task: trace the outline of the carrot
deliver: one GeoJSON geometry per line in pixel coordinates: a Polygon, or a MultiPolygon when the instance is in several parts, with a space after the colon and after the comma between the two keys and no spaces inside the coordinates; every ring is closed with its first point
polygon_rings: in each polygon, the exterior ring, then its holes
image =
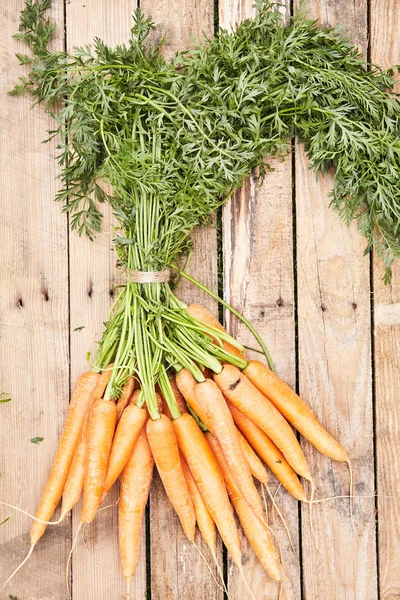
{"type": "Polygon", "coordinates": [[[140,537],[144,514],[152,480],[154,461],[144,428],[140,433],[130,458],[121,475],[121,487],[119,507],[119,540],[122,571],[129,584],[131,578],[136,568],[139,559],[140,537]]]}
{"type": "Polygon", "coordinates": [[[161,412],[171,420],[172,420],[172,416],[168,407],[167,403],[163,398],[162,405],[162,410],[161,412]]]}
{"type": "Polygon", "coordinates": [[[311,481],[312,479],[303,451],[292,429],[285,419],[270,401],[266,398],[262,394],[241,371],[232,365],[225,365],[219,374],[214,374],[214,379],[227,399],[264,431],[278,447],[294,470],[303,477],[311,481]]]}
{"type": "Polygon", "coordinates": [[[134,403],[130,403],[123,412],[116,428],[109,457],[106,477],[104,485],[104,494],[108,493],[112,486],[119,476],[127,463],[131,455],[141,431],[147,419],[146,409],[137,407],[134,403]]]}
{"type": "Polygon", "coordinates": [[[188,412],[186,404],[185,399],[179,389],[177,384],[176,379],[174,376],[170,376],[169,379],[172,390],[178,407],[178,409],[181,414],[184,413],[188,412]]]}
{"type": "Polygon", "coordinates": [[[237,430],[230,412],[221,391],[213,380],[209,379],[204,382],[196,384],[195,391],[197,400],[206,414],[211,424],[211,430],[220,443],[226,459],[234,475],[240,490],[254,511],[261,519],[264,518],[264,513],[261,499],[254,484],[249,467],[241,447],[237,430]]]}
{"type": "Polygon", "coordinates": [[[203,537],[210,549],[213,556],[215,556],[216,544],[216,533],[215,524],[210,514],[198,488],[196,483],[185,459],[181,455],[181,461],[183,470],[192,500],[195,511],[197,524],[203,537]]]}
{"type": "Polygon", "coordinates": [[[231,506],[228,497],[223,477],[210,447],[203,433],[192,416],[188,414],[183,414],[172,422],[180,449],[189,466],[191,472],[209,512],[216,525],[223,540],[235,564],[240,567],[242,554],[239,537],[231,506]]]}
{"type": "Polygon", "coordinates": [[[64,518],[68,513],[76,504],[79,500],[82,494],[84,485],[85,467],[87,447],[87,440],[90,411],[86,418],[85,424],[81,433],[80,439],[75,451],[63,492],[62,501],[61,518],[64,518]]]}
{"type": "MultiPolygon", "coordinates": [[[[187,369],[182,369],[176,376],[177,385],[184,397],[187,403],[197,415],[207,428],[212,432],[212,426],[211,421],[196,398],[195,391],[197,383],[191,374],[187,369]]],[[[244,437],[239,435],[241,445],[253,476],[260,481],[265,484],[268,480],[267,472],[249,445],[244,437]]]]}
{"type": "MultiPolygon", "coordinates": [[[[185,400],[180,391],[177,385],[174,377],[169,377],[170,384],[178,409],[181,414],[188,412],[185,400]]],[[[172,416],[167,403],[163,397],[162,407],[162,411],[166,416],[172,420],[172,416]]]]}
{"type": "Polygon", "coordinates": [[[110,379],[112,374],[112,369],[115,363],[110,363],[101,373],[93,396],[95,400],[103,397],[105,390],[110,379]]]}
{"type": "MultiPolygon", "coordinates": [[[[187,308],[187,312],[198,320],[202,321],[208,325],[210,325],[225,333],[227,333],[223,326],[219,322],[204,306],[197,304],[192,304],[187,308]]],[[[223,347],[226,351],[239,357],[243,359],[244,353],[226,341],[223,341],[223,347]]],[[[214,337],[210,336],[214,343],[218,343],[214,337]]]]}
{"type": "Polygon", "coordinates": [[[163,412],[163,403],[162,398],[160,393],[156,392],[156,398],[158,410],[160,414],[160,416],[163,412]]]}
{"type": "Polygon", "coordinates": [[[255,452],[246,439],[238,429],[236,434],[238,435],[242,450],[250,469],[250,471],[253,477],[266,486],[268,482],[268,474],[264,466],[255,452]]]}
{"type": "MultiPolygon", "coordinates": [[[[46,521],[50,520],[61,497],[79,438],[84,424],[85,418],[92,402],[92,396],[99,379],[99,375],[93,372],[88,372],[79,377],[75,385],[64,428],[52,466],[49,478],[44,489],[36,515],[36,518],[46,521]]],[[[30,532],[31,547],[37,544],[46,529],[46,525],[34,520],[30,532]]]]}
{"type": "Polygon", "coordinates": [[[194,542],[196,518],[194,509],[182,468],[177,441],[173,425],[171,421],[167,416],[162,414],[159,419],[153,420],[149,419],[147,423],[146,430],[151,450],[159,473],[168,497],[180,520],[185,533],[190,542],[194,542]]]}
{"type": "Polygon", "coordinates": [[[265,523],[256,516],[241,492],[226,459],[221,446],[216,438],[211,433],[206,433],[207,440],[211,447],[223,474],[230,498],[234,507],[247,538],[266,572],[276,581],[281,581],[280,562],[279,557],[273,542],[271,533],[265,523]]]}
{"type": "Polygon", "coordinates": [[[287,420],[316,448],[323,454],[334,460],[348,462],[349,458],[345,449],[324,428],[316,416],[305,402],[284,382],[280,378],[261,362],[254,360],[249,362],[247,367],[244,369],[244,373],[263,395],[268,398],[287,420]]]}
{"type": "Polygon", "coordinates": [[[132,395],[135,389],[136,382],[134,378],[130,377],[127,382],[123,388],[122,393],[120,397],[117,402],[117,420],[119,420],[124,410],[128,405],[130,401],[132,395]]]}
{"type": "Polygon", "coordinates": [[[87,439],[87,449],[85,465],[84,492],[84,501],[80,519],[80,523],[87,523],[92,521],[102,500],[111,446],[116,424],[117,414],[116,404],[111,400],[105,400],[99,397],[94,403],[91,412],[88,426],[87,439]]]}
{"type": "Polygon", "coordinates": [[[210,421],[206,413],[197,399],[195,390],[197,383],[190,371],[186,369],[181,369],[176,375],[176,383],[179,390],[190,407],[209,430],[210,428],[210,421]]]}
{"type": "MultiPolygon", "coordinates": [[[[86,418],[85,424],[82,430],[79,442],[76,448],[70,470],[65,485],[62,498],[62,505],[61,518],[64,518],[76,504],[79,500],[82,494],[84,486],[85,469],[87,446],[87,437],[88,433],[90,410],[86,418]]],[[[112,362],[100,375],[95,391],[93,393],[93,401],[102,397],[112,373],[111,368],[114,366],[112,362]]]]}
{"type": "Polygon", "coordinates": [[[277,447],[263,431],[250,419],[244,415],[232,404],[228,401],[227,403],[236,425],[245,438],[282,484],[294,497],[301,501],[306,501],[307,497],[303,488],[295,472],[277,447]]]}
{"type": "MultiPolygon", "coordinates": [[[[131,396],[129,400],[129,404],[132,404],[137,405],[141,393],[141,389],[136,389],[131,396]]],[[[144,406],[146,406],[145,404],[144,406]]]]}

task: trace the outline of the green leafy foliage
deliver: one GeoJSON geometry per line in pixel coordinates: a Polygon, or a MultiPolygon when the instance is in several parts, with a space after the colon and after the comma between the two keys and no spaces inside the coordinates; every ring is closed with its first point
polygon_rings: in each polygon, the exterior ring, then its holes
{"type": "MultiPolygon", "coordinates": [[[[197,381],[203,381],[202,366],[219,373],[225,360],[243,369],[246,361],[223,350],[223,339],[235,345],[239,343],[222,332],[208,331],[216,343],[204,334],[205,327],[188,314],[168,283],[139,284],[133,275],[135,271],[157,271],[172,266],[177,272],[176,259],[191,252],[190,232],[197,225],[207,224],[212,214],[257,166],[262,178],[269,168],[266,157],[285,156],[295,135],[305,145],[311,166],[317,173],[336,168],[331,204],[347,223],[356,220],[370,247],[375,247],[386,263],[386,281],[390,280],[392,260],[400,255],[400,147],[399,126],[400,104],[393,92],[394,72],[373,67],[368,70],[357,50],[334,29],[322,28],[299,13],[286,26],[274,4],[258,1],[258,16],[242,23],[233,34],[222,30],[212,39],[205,39],[193,51],[180,53],[171,61],[164,60],[159,46],[151,46],[147,37],[155,25],[137,9],[129,43],[110,48],[96,37],[92,46],[76,47],[71,54],[48,50],[54,27],[45,16],[50,0],[27,0],[17,37],[26,43],[31,55],[18,54],[19,61],[30,69],[11,93],[28,94],[54,118],[55,124],[47,139],[58,138],[61,187],[56,197],[70,214],[72,229],[93,238],[101,227],[100,203],[109,202],[120,227],[114,243],[121,265],[126,267],[126,284],[118,287],[92,367],[99,371],[114,363],[104,397],[117,399],[129,375],[140,380],[142,395],[152,418],[159,416],[154,385],[159,385],[172,414],[176,414],[166,369],[188,368],[197,381]]],[[[272,369],[267,349],[255,331],[256,338],[272,369]]],[[[203,285],[184,274],[204,290],[203,285]]]]}
{"type": "Polygon", "coordinates": [[[0,392],[0,403],[7,403],[11,401],[11,397],[8,393],[2,392],[0,392]]]}
{"type": "Polygon", "coordinates": [[[386,280],[390,279],[392,259],[400,255],[400,167],[399,104],[396,95],[387,91],[395,85],[393,69],[383,71],[375,66],[368,71],[359,52],[334,29],[322,28],[302,15],[296,15],[286,27],[273,3],[259,1],[256,19],[243,22],[233,34],[221,30],[214,39],[206,40],[191,52],[179,54],[169,63],[162,58],[159,47],[150,47],[146,39],[154,24],[137,9],[130,44],[110,48],[97,38],[91,46],[75,48],[71,55],[47,50],[54,28],[45,15],[51,0],[27,1],[16,38],[25,41],[33,56],[18,55],[21,64],[31,64],[28,78],[22,78],[12,93],[29,93],[54,116],[56,126],[49,136],[60,135],[59,156],[62,186],[56,197],[71,214],[72,228],[93,238],[102,224],[97,202],[110,202],[127,235],[116,240],[121,261],[126,261],[128,243],[137,247],[137,268],[157,269],[172,263],[178,255],[191,249],[187,237],[194,226],[206,223],[210,215],[257,165],[263,174],[269,169],[264,157],[286,154],[289,140],[295,135],[305,144],[312,168],[324,172],[333,164],[336,172],[331,204],[348,224],[355,219],[370,248],[375,247],[386,263],[386,280]],[[141,234],[153,220],[158,226],[143,238],[141,234]],[[111,184],[113,192],[105,191],[103,181],[111,184]]]}
{"type": "Polygon", "coordinates": [[[44,438],[40,437],[35,437],[30,439],[30,442],[34,444],[38,444],[42,442],[44,438]]]}

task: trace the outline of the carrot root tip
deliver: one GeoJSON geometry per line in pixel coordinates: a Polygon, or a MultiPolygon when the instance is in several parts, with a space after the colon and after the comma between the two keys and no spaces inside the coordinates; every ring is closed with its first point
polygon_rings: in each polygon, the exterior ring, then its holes
{"type": "Polygon", "coordinates": [[[126,589],[126,600],[130,600],[131,594],[131,577],[126,577],[127,588],[126,589]]]}
{"type": "Polygon", "coordinates": [[[265,485],[262,489],[262,491],[264,499],[265,506],[268,506],[267,505],[265,497],[264,488],[265,487],[273,505],[273,506],[282,522],[286,531],[291,548],[295,556],[297,557],[297,553],[287,524],[285,519],[276,503],[275,499],[270,490],[268,486],[265,485]]]}
{"type": "Polygon", "coordinates": [[[256,599],[246,579],[242,565],[238,565],[239,571],[244,583],[247,590],[252,600],[256,600],[256,599]]]}
{"type": "Polygon", "coordinates": [[[28,561],[32,554],[36,544],[31,544],[28,552],[26,556],[20,564],[13,572],[8,578],[0,589],[0,591],[3,591],[6,586],[13,578],[16,574],[25,564],[28,561]]]}
{"type": "Polygon", "coordinates": [[[56,525],[62,522],[62,521],[65,516],[66,515],[61,514],[60,518],[56,521],[47,521],[43,520],[28,512],[14,505],[1,501],[0,500],[0,505],[5,506],[23,514],[29,517],[33,520],[46,525],[56,525]]]}
{"type": "Polygon", "coordinates": [[[70,600],[72,600],[72,594],[70,586],[69,576],[69,568],[71,561],[73,552],[75,548],[81,528],[83,523],[81,522],[80,522],[75,535],[72,546],[67,559],[65,577],[67,590],[70,600]]]}
{"type": "Polygon", "coordinates": [[[360,541],[355,525],[354,514],[353,508],[354,510],[353,495],[353,472],[350,460],[349,459],[346,461],[349,471],[349,501],[350,517],[352,526],[358,545],[360,541]]]}

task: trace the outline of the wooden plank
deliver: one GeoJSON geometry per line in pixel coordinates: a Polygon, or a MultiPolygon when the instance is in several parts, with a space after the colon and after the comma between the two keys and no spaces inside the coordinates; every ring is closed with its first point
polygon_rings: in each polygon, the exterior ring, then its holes
{"type": "MultiPolygon", "coordinates": [[[[222,599],[223,594],[213,580],[207,567],[197,551],[186,539],[179,522],[167,499],[157,473],[152,482],[150,508],[151,587],[152,598],[170,600],[183,597],[187,600],[222,599]]],[[[199,37],[204,33],[212,36],[214,6],[212,0],[201,0],[195,3],[179,0],[166,1],[142,0],[140,5],[144,12],[151,15],[158,28],[153,34],[153,41],[165,37],[164,54],[169,58],[178,51],[189,47],[193,42],[193,35],[199,37]]],[[[198,229],[192,234],[194,249],[188,270],[193,276],[212,289],[217,291],[217,256],[216,233],[213,227],[198,229]]],[[[194,301],[203,303],[216,314],[217,310],[216,303],[191,284],[181,280],[177,293],[187,304],[194,301]]],[[[197,532],[196,542],[213,570],[214,576],[218,577],[208,548],[197,532]]],[[[222,566],[222,549],[219,545],[218,560],[222,566]]]]}
{"type": "MultiPolygon", "coordinates": [[[[316,181],[314,174],[310,172],[303,149],[298,147],[296,153],[296,181],[298,305],[299,373],[301,394],[312,406],[325,426],[348,450],[354,470],[354,491],[365,498],[354,501],[354,521],[359,540],[352,531],[348,501],[343,499],[316,505],[313,509],[315,541],[312,536],[307,506],[302,506],[302,544],[304,597],[308,599],[337,598],[374,600],[377,596],[375,537],[373,425],[371,367],[371,336],[369,258],[363,256],[365,242],[354,226],[347,228],[336,213],[329,208],[329,192],[332,186],[332,172],[316,181]]],[[[311,4],[311,15],[324,24],[343,23],[362,48],[366,48],[367,26],[367,8],[365,0],[358,0],[354,3],[338,0],[334,3],[321,0],[311,4]]],[[[349,480],[346,465],[334,463],[318,453],[304,441],[304,448],[315,482],[318,497],[349,494],[349,480]]]]}
{"type": "MultiPolygon", "coordinates": [[[[400,537],[400,458],[398,450],[400,446],[400,418],[398,398],[400,382],[400,266],[397,260],[394,266],[391,286],[385,286],[382,281],[384,270],[380,259],[374,255],[373,268],[375,399],[375,427],[378,534],[379,597],[383,600],[393,600],[400,596],[400,553],[398,541],[400,537]]],[[[371,61],[386,67],[400,63],[400,43],[399,38],[400,16],[400,4],[394,0],[371,1],[370,16],[371,61]]],[[[399,84],[396,91],[400,91],[399,84]]]]}
{"type": "MultiPolygon", "coordinates": [[[[93,244],[87,238],[79,238],[73,231],[70,236],[71,316],[71,361],[72,383],[88,367],[85,358],[86,350],[95,349],[95,340],[99,340],[103,331],[103,324],[112,300],[112,288],[116,273],[116,256],[112,248],[113,235],[111,213],[108,207],[102,207],[105,217],[102,230],[93,244]],[[73,331],[83,325],[83,331],[73,331]]],[[[118,541],[118,509],[114,506],[99,512],[92,524],[88,526],[84,534],[91,556],[80,539],[75,552],[72,568],[73,597],[82,600],[101,599],[123,597],[126,587],[120,568],[118,541]]],[[[66,3],[67,42],[69,51],[75,45],[89,43],[96,35],[112,46],[129,39],[133,13],[136,7],[136,0],[84,2],[72,0],[66,3]]],[[[142,542],[142,556],[132,582],[132,598],[145,598],[146,587],[145,533],[143,529],[142,542]]],[[[109,494],[104,504],[109,505],[116,502],[118,495],[118,485],[109,494]]],[[[74,536],[79,520],[80,504],[74,512],[74,536]]]]}
{"type": "MultiPolygon", "coordinates": [[[[292,386],[296,385],[295,354],[292,192],[292,169],[291,158],[289,155],[284,163],[278,160],[269,161],[274,171],[267,175],[262,186],[258,185],[256,173],[223,209],[224,291],[227,300],[253,323],[266,342],[276,363],[278,373],[292,386]]],[[[280,543],[286,571],[285,598],[289,599],[300,598],[300,564],[298,556],[298,514],[297,501],[281,489],[275,499],[288,524],[297,555],[293,553],[286,533],[281,521],[274,510],[270,511],[270,522],[280,543]]],[[[244,572],[256,599],[278,597],[278,587],[267,576],[254,554],[245,536],[241,534],[244,557],[244,572]]],[[[229,28],[236,23],[255,14],[252,0],[238,0],[220,3],[220,26],[229,28]]],[[[236,599],[247,597],[245,583],[230,560],[228,586],[230,595],[236,599]]],[[[225,319],[229,331],[246,344],[254,347],[256,343],[246,328],[226,310],[225,319]]],[[[275,492],[278,483],[271,474],[271,492],[275,492]]],[[[248,357],[260,359],[260,355],[249,351],[248,357]]]]}
{"type": "MultiPolygon", "coordinates": [[[[68,267],[66,218],[53,200],[56,192],[56,141],[46,145],[40,144],[54,124],[40,108],[30,111],[30,98],[10,98],[5,94],[26,71],[19,66],[14,52],[26,52],[26,47],[10,38],[18,30],[19,14],[25,2],[5,0],[0,9],[2,95],[0,105],[1,130],[0,147],[2,166],[0,173],[0,254],[2,258],[0,269],[0,359],[3,367],[0,373],[0,391],[10,392],[12,399],[10,403],[0,405],[1,469],[2,473],[0,499],[35,513],[50,468],[64,420],[69,400],[68,321],[68,267]],[[34,436],[44,438],[40,444],[29,443],[34,436]]],[[[62,526],[48,529],[28,563],[5,588],[2,597],[29,598],[33,600],[67,599],[64,574],[70,543],[71,525],[67,518],[62,526]]],[[[28,551],[31,519],[3,506],[0,511],[0,522],[9,516],[10,520],[1,527],[0,587],[28,551]]],[[[56,3],[50,15],[59,27],[53,48],[63,48],[63,3],[56,3]]]]}

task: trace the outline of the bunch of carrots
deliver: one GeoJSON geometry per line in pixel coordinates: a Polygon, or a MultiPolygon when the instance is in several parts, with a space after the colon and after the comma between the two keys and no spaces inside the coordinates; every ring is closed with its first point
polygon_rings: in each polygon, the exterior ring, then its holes
{"type": "MultiPolygon", "coordinates": [[[[350,463],[346,451],[324,428],[306,403],[268,367],[256,360],[249,360],[244,370],[226,362],[219,374],[204,369],[204,381],[198,383],[185,367],[168,375],[172,397],[164,397],[157,386],[158,418],[151,418],[145,406],[139,380],[129,378],[119,398],[106,399],[105,393],[114,365],[99,373],[92,371],[83,374],[76,383],[60,443],[30,533],[31,544],[25,563],[44,532],[61,500],[61,521],[84,494],[79,527],[93,520],[103,500],[116,481],[120,479],[119,518],[119,537],[122,572],[127,581],[128,588],[138,562],[141,531],[155,464],[170,502],[177,513],[187,539],[194,544],[196,523],[216,562],[216,528],[235,563],[241,570],[242,552],[234,512],[262,566],[273,580],[282,581],[280,560],[254,479],[266,486],[268,481],[266,465],[290,494],[300,501],[309,502],[299,477],[312,482],[312,476],[301,447],[291,425],[322,453],[334,460],[350,463]]],[[[187,308],[188,313],[208,330],[224,331],[218,321],[202,305],[194,304],[187,308]]],[[[243,352],[224,340],[225,350],[244,358],[243,352]]]]}
{"type": "Polygon", "coordinates": [[[251,322],[178,266],[191,254],[190,234],[194,227],[207,223],[213,212],[239,187],[257,164],[265,172],[265,158],[289,151],[292,134],[307,143],[310,160],[315,169],[337,166],[333,205],[356,216],[369,216],[368,240],[384,253],[388,270],[399,250],[392,233],[397,213],[375,210],[378,187],[395,207],[399,182],[386,158],[396,154],[398,102],[388,90],[394,83],[391,71],[366,70],[355,49],[333,30],[322,29],[299,14],[286,26],[274,2],[257,1],[258,15],[230,33],[223,31],[191,51],[166,62],[159,47],[145,42],[155,25],[137,9],[129,43],[110,48],[97,38],[93,45],[55,53],[49,45],[56,27],[46,15],[52,0],[26,0],[16,39],[26,44],[29,54],[17,54],[20,63],[30,69],[11,92],[17,95],[27,94],[57,121],[48,138],[58,137],[61,189],[56,196],[70,216],[72,228],[94,239],[102,224],[97,202],[108,202],[117,221],[115,247],[127,281],[116,287],[117,294],[105,322],[105,327],[94,358],[88,357],[92,369],[76,382],[60,444],[31,529],[31,544],[24,564],[29,558],[61,500],[61,521],[83,495],[80,526],[92,522],[110,488],[120,479],[119,530],[122,571],[129,585],[139,558],[139,539],[155,465],[189,542],[194,543],[196,522],[217,564],[215,550],[217,529],[235,564],[241,569],[241,549],[234,512],[263,567],[275,581],[282,581],[281,563],[254,479],[267,487],[267,466],[289,493],[312,506],[314,482],[293,427],[330,459],[351,463],[345,449],[330,436],[304,401],[276,375],[267,348],[251,322]],[[246,358],[241,342],[231,337],[205,308],[195,304],[188,307],[175,295],[171,270],[199,287],[232,311],[253,333],[269,365],[246,358]],[[300,479],[311,483],[309,498],[300,479]]]}

